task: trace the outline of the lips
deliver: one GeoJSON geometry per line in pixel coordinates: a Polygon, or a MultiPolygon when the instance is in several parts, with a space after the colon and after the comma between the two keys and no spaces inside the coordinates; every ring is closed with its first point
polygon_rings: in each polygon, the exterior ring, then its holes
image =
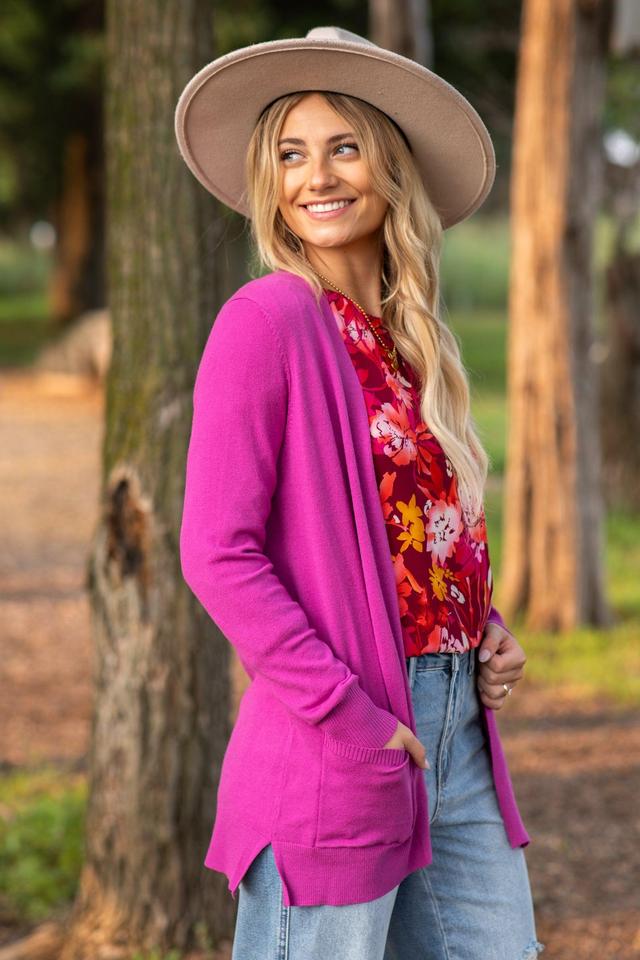
{"type": "MultiPolygon", "coordinates": [[[[307,205],[300,205],[305,211],[310,220],[317,223],[336,220],[345,214],[355,201],[350,198],[345,198],[345,202],[338,206],[323,210],[313,210],[307,205]]],[[[332,201],[322,201],[324,203],[332,204],[340,201],[334,200],[332,201]]],[[[320,203],[321,201],[313,201],[312,203],[320,203]]]]}
{"type": "Polygon", "coordinates": [[[320,204],[342,202],[346,202],[350,203],[354,202],[355,198],[330,198],[332,199],[310,201],[307,203],[300,205],[306,208],[311,205],[320,204]]]}

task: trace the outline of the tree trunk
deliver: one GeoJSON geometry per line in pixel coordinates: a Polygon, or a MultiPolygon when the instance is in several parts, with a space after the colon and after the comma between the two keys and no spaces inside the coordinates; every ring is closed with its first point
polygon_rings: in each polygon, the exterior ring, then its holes
{"type": "Polygon", "coordinates": [[[433,43],[430,25],[430,0],[369,0],[369,36],[372,42],[416,61],[431,69],[433,61],[433,43]]]}
{"type": "Polygon", "coordinates": [[[113,354],[107,384],[106,424],[103,453],[103,495],[89,569],[95,643],[95,702],[92,729],[84,866],[62,959],[73,960],[130,955],[136,949],[186,949],[230,935],[235,909],[223,878],[202,866],[212,826],[221,759],[231,731],[230,647],[184,583],[179,565],[178,542],[194,373],[218,305],[215,245],[219,237],[219,207],[186,169],[174,141],[173,116],[178,96],[190,76],[212,57],[212,6],[208,0],[139,0],[133,5],[110,0],[107,10],[107,87],[105,104],[107,165],[107,277],[113,332],[113,354]]]}
{"type": "Polygon", "coordinates": [[[91,243],[92,230],[90,210],[87,153],[87,139],[83,132],[78,131],[70,136],[65,143],[62,177],[62,189],[60,198],[56,205],[55,223],[57,235],[54,264],[49,287],[50,312],[58,325],[65,324],[82,312],[85,306],[79,299],[79,287],[85,259],[91,243]]]}
{"type": "Polygon", "coordinates": [[[69,324],[86,311],[104,308],[106,299],[104,269],[104,155],[102,102],[98,98],[76,106],[83,119],[82,127],[69,136],[65,144],[62,177],[61,195],[54,205],[53,219],[57,233],[55,260],[49,286],[50,311],[55,323],[61,326],[69,324]]]}
{"type": "Polygon", "coordinates": [[[602,495],[598,419],[598,373],[593,360],[592,232],[601,189],[601,120],[611,9],[611,0],[525,0],[516,105],[512,178],[512,268],[509,309],[508,378],[509,424],[505,501],[505,523],[500,606],[507,618],[523,612],[529,629],[568,630],[579,624],[605,625],[611,622],[603,585],[602,495]]]}
{"type": "Polygon", "coordinates": [[[640,254],[618,246],[606,272],[606,302],[608,322],[608,352],[603,371],[603,402],[601,411],[603,451],[608,480],[607,489],[607,503],[633,510],[640,508],[640,431],[640,254]]]}

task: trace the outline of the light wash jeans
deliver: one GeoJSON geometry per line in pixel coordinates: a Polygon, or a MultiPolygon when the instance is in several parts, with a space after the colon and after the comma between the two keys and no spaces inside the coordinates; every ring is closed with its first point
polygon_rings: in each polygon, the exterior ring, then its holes
{"type": "Polygon", "coordinates": [[[238,905],[232,960],[534,960],[545,946],[537,940],[528,872],[523,847],[510,847],[498,805],[480,713],[481,705],[476,685],[476,650],[463,653],[426,654],[406,659],[419,739],[424,744],[431,769],[425,771],[428,795],[433,859],[431,865],[413,872],[384,896],[372,901],[348,905],[284,906],[281,886],[270,843],[255,858],[238,888],[238,905]]]}

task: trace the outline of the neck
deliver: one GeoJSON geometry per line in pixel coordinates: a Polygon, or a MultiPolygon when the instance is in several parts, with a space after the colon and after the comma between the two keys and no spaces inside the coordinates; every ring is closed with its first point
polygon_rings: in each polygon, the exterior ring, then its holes
{"type": "Polygon", "coordinates": [[[331,286],[341,290],[352,299],[356,300],[369,315],[380,317],[382,312],[381,303],[381,294],[382,252],[377,241],[372,242],[367,238],[363,238],[356,250],[352,244],[347,248],[324,248],[305,245],[305,253],[311,266],[329,280],[331,286]],[[370,241],[365,244],[364,239],[370,241]]]}

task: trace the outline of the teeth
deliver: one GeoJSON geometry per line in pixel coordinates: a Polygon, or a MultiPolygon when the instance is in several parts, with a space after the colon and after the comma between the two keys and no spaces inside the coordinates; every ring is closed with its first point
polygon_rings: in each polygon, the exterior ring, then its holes
{"type": "Polygon", "coordinates": [[[323,212],[338,209],[347,205],[352,201],[348,200],[338,201],[327,203],[307,204],[307,209],[313,212],[323,212]]]}

